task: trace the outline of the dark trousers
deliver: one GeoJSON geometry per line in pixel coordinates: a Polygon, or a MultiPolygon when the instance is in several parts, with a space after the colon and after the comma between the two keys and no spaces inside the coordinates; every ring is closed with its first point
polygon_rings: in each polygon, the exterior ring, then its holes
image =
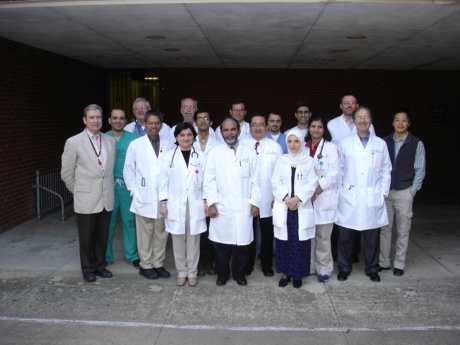
{"type": "MultiPolygon", "coordinates": [[[[337,261],[338,249],[338,244],[339,226],[335,224],[333,224],[333,229],[331,235],[331,250],[334,261],[337,261]]],[[[357,260],[361,251],[361,236],[357,237],[356,237],[354,241],[352,258],[357,260]]]]}
{"type": "Polygon", "coordinates": [[[271,269],[273,264],[273,240],[274,238],[273,221],[272,217],[261,218],[259,217],[254,217],[253,221],[254,241],[250,245],[250,256],[249,260],[248,271],[251,271],[255,264],[257,241],[257,229],[260,225],[260,233],[261,237],[260,246],[260,255],[262,270],[271,269]]]}
{"type": "Polygon", "coordinates": [[[380,245],[380,228],[366,230],[364,231],[359,231],[339,226],[338,257],[338,265],[339,271],[351,273],[352,269],[352,261],[354,244],[357,238],[361,239],[361,234],[363,237],[364,247],[365,273],[369,275],[371,273],[377,273],[379,268],[378,259],[379,261],[380,245]]]}
{"type": "Polygon", "coordinates": [[[241,278],[245,278],[246,269],[248,264],[249,256],[249,245],[241,246],[233,245],[229,244],[225,244],[214,242],[215,254],[216,254],[215,261],[215,269],[218,277],[222,277],[228,280],[230,277],[230,260],[232,257],[232,263],[231,268],[232,274],[234,279],[241,278]]]}
{"type": "Polygon", "coordinates": [[[209,230],[210,218],[206,216],[206,220],[207,228],[206,232],[201,233],[200,240],[200,253],[199,266],[202,266],[213,265],[215,260],[215,251],[213,242],[209,239],[209,230]]]}
{"type": "Polygon", "coordinates": [[[83,272],[92,272],[103,269],[105,266],[105,260],[107,243],[109,226],[111,216],[111,212],[104,210],[98,213],[84,214],[76,213],[77,226],[79,237],[79,244],[81,267],[83,272]]]}

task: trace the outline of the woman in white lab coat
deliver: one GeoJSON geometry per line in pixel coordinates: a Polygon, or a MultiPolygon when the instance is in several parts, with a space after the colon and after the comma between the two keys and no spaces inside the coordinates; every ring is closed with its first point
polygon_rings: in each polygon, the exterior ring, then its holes
{"type": "Polygon", "coordinates": [[[314,169],[314,163],[312,158],[308,156],[304,149],[304,140],[300,131],[295,129],[290,131],[286,139],[288,149],[288,153],[280,157],[276,163],[272,178],[272,184],[274,199],[273,214],[274,232],[276,239],[276,272],[283,274],[278,286],[285,287],[292,277],[294,288],[300,288],[302,284],[302,278],[307,277],[310,273],[311,240],[315,235],[315,226],[314,213],[311,200],[317,184],[317,179],[314,169]]]}
{"type": "Polygon", "coordinates": [[[327,126],[327,120],[321,115],[312,115],[307,124],[308,132],[305,139],[307,151],[314,161],[316,174],[318,179],[318,183],[312,198],[315,214],[316,232],[311,244],[311,274],[318,273],[318,282],[327,282],[333,271],[333,259],[331,249],[331,235],[333,227],[333,223],[337,221],[337,211],[338,195],[337,190],[339,178],[339,161],[337,147],[331,141],[332,138],[327,126]]]}
{"type": "Polygon", "coordinates": [[[184,286],[187,278],[190,286],[197,286],[197,272],[200,250],[200,233],[206,231],[206,207],[203,198],[203,191],[202,187],[204,167],[204,155],[200,155],[193,146],[197,134],[193,126],[186,121],[176,126],[174,132],[177,147],[167,153],[162,162],[158,182],[160,206],[160,212],[165,219],[166,231],[172,234],[173,248],[176,269],[178,273],[177,286],[184,286]]]}

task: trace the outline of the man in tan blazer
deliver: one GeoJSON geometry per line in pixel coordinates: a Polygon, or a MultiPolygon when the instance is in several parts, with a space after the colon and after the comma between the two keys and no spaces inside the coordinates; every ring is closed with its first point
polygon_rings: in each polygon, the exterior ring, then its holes
{"type": "Polygon", "coordinates": [[[110,218],[114,205],[114,183],[113,170],[116,152],[114,139],[100,132],[102,125],[102,108],[94,103],[84,109],[83,123],[87,126],[81,133],[69,138],[66,142],[62,158],[61,177],[69,190],[74,196],[74,209],[76,216],[79,239],[80,258],[83,277],[86,282],[92,282],[96,281],[96,275],[102,278],[112,278],[112,273],[105,268],[105,256],[110,218]]]}

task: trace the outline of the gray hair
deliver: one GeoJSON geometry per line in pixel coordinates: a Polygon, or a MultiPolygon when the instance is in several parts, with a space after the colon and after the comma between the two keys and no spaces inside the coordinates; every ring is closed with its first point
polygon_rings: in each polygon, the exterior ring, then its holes
{"type": "Polygon", "coordinates": [[[100,110],[102,116],[103,112],[102,108],[99,105],[95,104],[91,104],[87,106],[86,106],[84,110],[84,116],[86,119],[86,115],[87,111],[92,110],[100,110]]]}

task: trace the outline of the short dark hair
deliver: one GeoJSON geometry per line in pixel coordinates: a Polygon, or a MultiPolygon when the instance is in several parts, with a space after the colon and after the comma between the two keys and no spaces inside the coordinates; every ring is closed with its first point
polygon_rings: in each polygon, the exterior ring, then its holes
{"type": "Polygon", "coordinates": [[[341,104],[343,102],[343,98],[347,96],[350,96],[355,98],[357,103],[359,103],[357,98],[354,94],[350,93],[345,93],[342,97],[340,101],[341,104]]]}
{"type": "MultiPolygon", "coordinates": [[[[195,141],[197,134],[195,129],[193,125],[187,122],[183,122],[178,124],[175,126],[174,134],[174,138],[176,138],[183,130],[190,129],[192,133],[193,137],[193,141],[195,141]]],[[[177,139],[175,143],[177,146],[178,144],[177,139]]]]}
{"type": "MultiPolygon", "coordinates": [[[[322,124],[324,129],[323,138],[327,141],[332,141],[332,137],[329,130],[327,126],[328,121],[327,120],[324,116],[317,114],[315,114],[310,117],[308,121],[307,128],[308,129],[313,121],[320,121],[322,124]]],[[[305,142],[306,142],[311,139],[311,135],[309,131],[308,131],[306,136],[305,138],[305,142]]]]}
{"type": "Polygon", "coordinates": [[[364,106],[359,106],[358,108],[354,110],[352,114],[352,118],[353,120],[355,119],[355,115],[358,111],[363,110],[363,109],[368,111],[371,119],[373,119],[372,113],[370,109],[368,107],[364,106]]]}
{"type": "Polygon", "coordinates": [[[407,116],[410,123],[412,122],[412,115],[409,109],[403,106],[399,106],[393,110],[392,115],[393,121],[395,116],[395,115],[399,113],[405,113],[407,116]]]}
{"type": "Polygon", "coordinates": [[[163,115],[159,110],[153,109],[145,113],[144,117],[144,121],[147,122],[149,116],[157,116],[160,120],[161,123],[163,123],[163,115]]]}
{"type": "Polygon", "coordinates": [[[240,104],[244,104],[245,109],[246,111],[246,102],[244,100],[240,99],[236,99],[232,101],[230,108],[231,110],[233,107],[233,105],[240,104]]]}
{"type": "Polygon", "coordinates": [[[281,115],[279,111],[277,110],[271,110],[270,112],[269,110],[268,116],[268,118],[270,114],[277,115],[281,117],[281,115]]]}
{"type": "Polygon", "coordinates": [[[207,109],[201,108],[199,109],[197,109],[194,114],[194,119],[195,123],[197,119],[197,115],[201,113],[207,113],[209,116],[210,121],[214,120],[213,119],[212,115],[207,109]]]}
{"type": "Polygon", "coordinates": [[[251,123],[253,118],[256,117],[263,117],[264,119],[265,125],[267,125],[267,116],[260,112],[254,112],[256,113],[252,113],[249,119],[249,123],[251,123]]]}
{"type": "Polygon", "coordinates": [[[222,122],[220,126],[220,130],[222,131],[222,127],[223,123],[229,120],[233,121],[236,125],[238,130],[240,129],[240,125],[237,120],[236,120],[232,117],[228,116],[230,117],[226,117],[222,122]]]}
{"type": "Polygon", "coordinates": [[[298,102],[297,104],[296,102],[295,108],[295,112],[297,112],[300,107],[308,107],[309,111],[311,111],[310,106],[305,102],[298,102]]]}

